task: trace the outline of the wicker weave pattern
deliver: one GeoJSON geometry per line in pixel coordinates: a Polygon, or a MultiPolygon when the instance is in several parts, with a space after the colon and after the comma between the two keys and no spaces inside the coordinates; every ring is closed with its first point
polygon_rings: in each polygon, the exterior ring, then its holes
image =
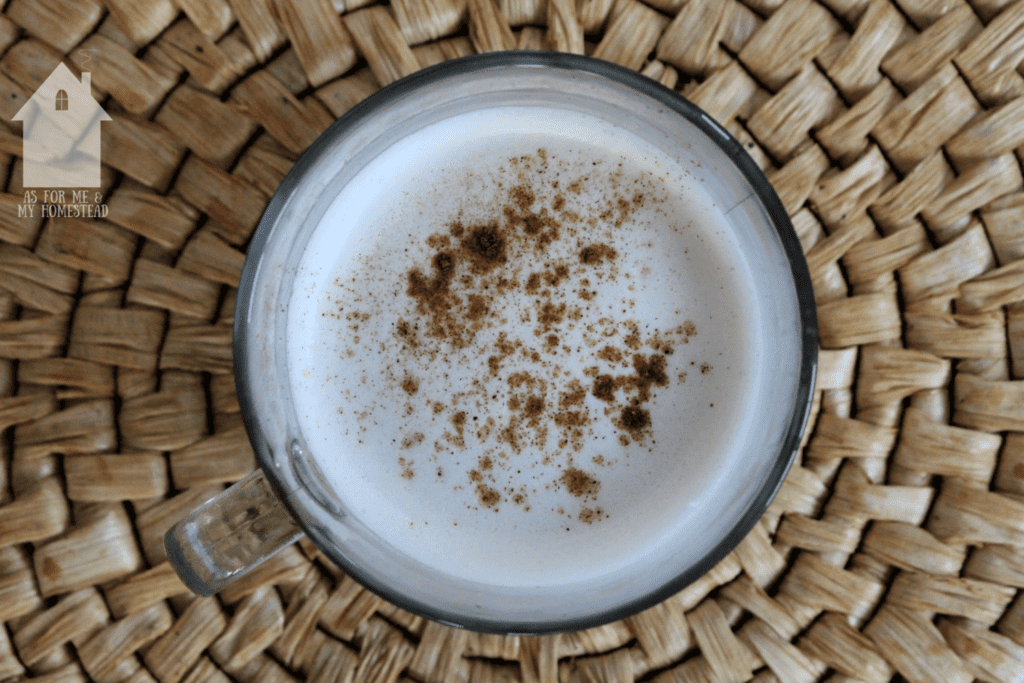
{"type": "Polygon", "coordinates": [[[1024,672],[1024,385],[1024,0],[392,0],[387,6],[347,0],[9,0],[0,15],[0,199],[0,622],[0,681],[34,679],[57,683],[248,683],[362,681],[655,681],[659,683],[838,683],[1020,681],[1024,672]],[[381,601],[333,568],[309,543],[299,543],[212,599],[191,597],[167,565],[160,537],[181,515],[254,468],[231,377],[230,325],[245,247],[269,198],[295,159],[335,118],[381,86],[433,63],[475,52],[515,48],[585,52],[635,69],[694,100],[743,142],[776,187],[795,224],[810,263],[821,328],[821,369],[806,447],[770,511],[732,554],[685,591],[638,616],[597,629],[551,637],[499,637],[460,631],[422,620],[381,601]],[[94,94],[112,118],[102,129],[104,219],[18,217],[23,194],[21,130],[9,120],[60,60],[91,75],[94,94]]]}

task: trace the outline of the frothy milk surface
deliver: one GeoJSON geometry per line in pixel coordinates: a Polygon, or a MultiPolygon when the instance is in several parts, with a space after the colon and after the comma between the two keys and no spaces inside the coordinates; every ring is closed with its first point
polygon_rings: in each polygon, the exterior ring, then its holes
{"type": "Polygon", "coordinates": [[[699,159],[676,161],[638,137],[587,115],[541,108],[508,107],[463,114],[426,128],[398,142],[358,173],[330,206],[305,250],[293,290],[287,322],[289,371],[302,438],[344,504],[387,542],[431,566],[470,580],[510,586],[549,585],[583,580],[644,559],[664,540],[684,528],[700,534],[702,515],[746,469],[738,449],[751,418],[747,397],[756,393],[763,342],[754,332],[757,312],[748,269],[720,212],[705,193],[699,159]]]}

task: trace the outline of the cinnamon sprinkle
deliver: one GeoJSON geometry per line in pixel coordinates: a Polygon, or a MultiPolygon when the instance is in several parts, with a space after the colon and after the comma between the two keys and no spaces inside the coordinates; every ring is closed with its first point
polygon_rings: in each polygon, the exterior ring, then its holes
{"type": "MultiPolygon", "coordinates": [[[[422,412],[425,420],[444,424],[444,434],[422,448],[432,448],[431,475],[450,479],[476,509],[498,512],[505,506],[529,511],[529,487],[509,485],[510,475],[541,464],[559,467],[557,480],[536,482],[589,503],[570,515],[590,525],[607,517],[597,502],[601,489],[599,474],[572,467],[572,458],[610,425],[623,445],[645,443],[657,428],[648,405],[656,401],[658,388],[670,386],[668,357],[698,331],[690,320],[675,330],[643,330],[627,307],[596,323],[590,307],[604,284],[615,285],[628,275],[626,259],[614,246],[614,235],[638,208],[657,204],[656,192],[638,192],[608,180],[599,173],[558,179],[556,160],[541,150],[506,160],[517,173],[516,181],[502,187],[490,215],[471,217],[459,214],[424,238],[427,256],[408,267],[394,295],[407,297],[411,306],[392,328],[401,355],[429,359],[431,369],[457,366],[466,355],[479,356],[486,367],[470,386],[454,387],[449,395],[424,395],[427,384],[399,366],[392,374],[409,411],[422,412]],[[608,188],[603,203],[582,214],[579,197],[592,181],[608,188]],[[489,337],[480,333],[487,329],[522,330],[489,337]],[[438,463],[440,453],[470,455],[438,463]],[[526,305],[510,311],[507,303],[513,296],[526,305]],[[536,460],[524,461],[524,453],[536,454],[536,460]],[[581,330],[586,344],[577,341],[581,330]]],[[[401,439],[403,451],[418,447],[425,439],[421,432],[401,439]]],[[[400,476],[413,477],[412,459],[400,462],[400,476]]],[[[685,374],[673,369],[672,378],[682,383],[685,374]]],[[[606,467],[604,455],[594,462],[606,467]]]]}

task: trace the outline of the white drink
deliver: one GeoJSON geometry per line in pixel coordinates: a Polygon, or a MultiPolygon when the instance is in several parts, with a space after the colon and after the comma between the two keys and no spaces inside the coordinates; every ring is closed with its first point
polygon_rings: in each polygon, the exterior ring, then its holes
{"type": "Polygon", "coordinates": [[[415,559],[462,578],[506,586],[554,585],[575,582],[639,561],[686,527],[698,538],[709,510],[747,475],[740,449],[752,422],[765,345],[750,269],[718,207],[707,197],[699,159],[674,160],[644,140],[587,115],[539,108],[509,107],[465,114],[427,127],[394,145],[363,169],[330,206],[305,251],[289,303],[287,335],[288,372],[303,437],[315,461],[347,508],[384,539],[415,559]]]}

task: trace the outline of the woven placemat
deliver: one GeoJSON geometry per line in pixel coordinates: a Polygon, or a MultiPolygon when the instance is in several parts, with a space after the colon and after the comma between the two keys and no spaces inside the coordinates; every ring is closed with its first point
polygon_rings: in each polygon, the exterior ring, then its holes
{"type": "Polygon", "coordinates": [[[1024,671],[1024,368],[1024,0],[426,0],[332,0],[8,0],[0,21],[0,312],[0,680],[113,683],[344,681],[599,681],[835,683],[1021,681],[1024,671]],[[818,307],[823,352],[811,425],[802,453],[770,510],[735,551],[691,587],[636,617],[584,632],[542,637],[485,636],[425,621],[383,602],[340,573],[308,543],[298,543],[215,597],[197,599],[187,593],[166,562],[160,537],[184,513],[254,468],[231,376],[231,321],[245,248],[266,203],[297,156],[337,117],[380,86],[428,65],[473,52],[515,48],[581,51],[637,70],[692,99],[741,140],[778,190],[807,251],[818,307]],[[10,121],[62,59],[74,73],[91,72],[91,90],[112,120],[102,123],[102,195],[70,196],[54,205],[86,204],[83,216],[42,217],[43,196],[30,217],[23,182],[22,124],[10,121]]]}

